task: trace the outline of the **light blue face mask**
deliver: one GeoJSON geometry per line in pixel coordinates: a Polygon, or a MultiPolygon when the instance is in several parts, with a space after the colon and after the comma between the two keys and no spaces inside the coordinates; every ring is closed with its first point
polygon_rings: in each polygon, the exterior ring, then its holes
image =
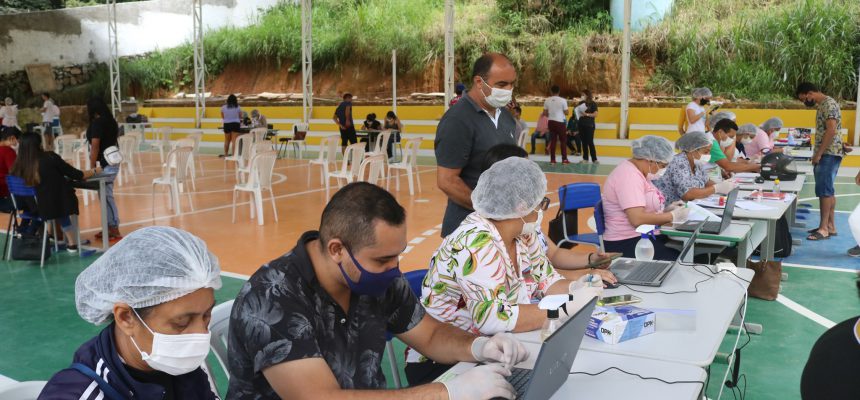
{"type": "Polygon", "coordinates": [[[388,288],[395,279],[402,276],[399,266],[387,271],[379,273],[370,272],[363,268],[360,263],[356,260],[351,251],[347,247],[347,251],[353,263],[359,270],[361,274],[358,282],[353,281],[346,273],[341,263],[338,263],[339,268],[347,283],[351,291],[359,295],[367,295],[377,297],[384,295],[388,288]]]}

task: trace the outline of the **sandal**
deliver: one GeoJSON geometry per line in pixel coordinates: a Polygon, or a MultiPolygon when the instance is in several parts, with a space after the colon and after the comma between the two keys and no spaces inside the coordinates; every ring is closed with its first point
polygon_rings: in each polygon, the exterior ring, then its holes
{"type": "Polygon", "coordinates": [[[821,232],[816,231],[808,236],[807,240],[811,241],[815,241],[826,240],[830,238],[830,236],[825,236],[820,233],[821,232]]]}
{"type": "MultiPolygon", "coordinates": [[[[807,233],[812,234],[818,231],[818,228],[814,228],[807,231],[807,233]]],[[[838,236],[838,232],[831,232],[830,231],[829,236],[838,236]]]]}

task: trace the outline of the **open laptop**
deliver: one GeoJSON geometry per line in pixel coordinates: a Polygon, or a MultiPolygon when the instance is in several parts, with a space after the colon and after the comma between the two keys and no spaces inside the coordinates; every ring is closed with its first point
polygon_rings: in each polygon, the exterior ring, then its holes
{"type": "Polygon", "coordinates": [[[595,296],[587,304],[568,320],[543,342],[535,363],[533,369],[512,368],[511,374],[507,379],[514,387],[517,392],[516,400],[549,400],[555,393],[568,379],[571,369],[597,301],[595,296]]]}
{"type": "Polygon", "coordinates": [[[617,278],[620,284],[648,286],[661,286],[668,273],[677,262],[683,260],[692,247],[705,221],[698,221],[695,229],[692,234],[684,245],[676,261],[640,261],[633,258],[618,258],[610,265],[610,270],[617,278]]]}
{"type": "MultiPolygon", "coordinates": [[[[733,214],[738,195],[739,189],[735,188],[728,195],[721,221],[706,221],[702,227],[701,232],[703,233],[720,234],[730,226],[733,214]]],[[[690,232],[694,231],[701,221],[686,221],[685,223],[673,228],[679,231],[685,231],[690,232]]]]}

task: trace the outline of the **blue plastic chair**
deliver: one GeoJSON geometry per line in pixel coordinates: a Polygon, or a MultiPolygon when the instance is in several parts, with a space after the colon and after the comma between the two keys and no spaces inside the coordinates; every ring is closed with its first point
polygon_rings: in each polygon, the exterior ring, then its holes
{"type": "MultiPolygon", "coordinates": [[[[44,261],[47,248],[48,225],[46,221],[36,214],[22,210],[18,205],[19,198],[23,198],[32,197],[38,205],[38,200],[36,196],[36,191],[34,187],[27,186],[23,178],[10,175],[6,175],[6,181],[11,197],[14,209],[10,215],[9,228],[7,236],[9,245],[6,255],[7,260],[11,260],[11,252],[14,240],[14,230],[12,226],[13,220],[16,216],[22,219],[30,220],[37,223],[42,222],[44,226],[42,249],[41,254],[40,267],[44,267],[44,261]]],[[[58,246],[57,241],[54,241],[54,252],[58,252],[58,246]]],[[[54,227],[56,232],[56,225],[54,227]]]]}
{"type": "Polygon", "coordinates": [[[602,202],[601,204],[600,215],[598,219],[596,205],[602,201],[599,184],[587,182],[588,183],[574,183],[562,186],[558,190],[559,197],[562,210],[563,239],[556,243],[559,246],[565,243],[589,244],[603,250],[603,243],[602,238],[605,227],[603,220],[602,202]],[[567,212],[578,212],[579,209],[595,208],[595,221],[599,232],[594,233],[572,234],[567,231],[567,223],[566,218],[567,212]]]}
{"type": "MultiPolygon", "coordinates": [[[[392,341],[393,337],[390,333],[386,332],[386,349],[388,354],[388,358],[394,383],[396,388],[403,388],[402,381],[394,352],[392,341]]],[[[414,294],[418,300],[420,300],[422,283],[428,270],[426,269],[421,269],[404,273],[403,276],[408,282],[414,294]]]]}

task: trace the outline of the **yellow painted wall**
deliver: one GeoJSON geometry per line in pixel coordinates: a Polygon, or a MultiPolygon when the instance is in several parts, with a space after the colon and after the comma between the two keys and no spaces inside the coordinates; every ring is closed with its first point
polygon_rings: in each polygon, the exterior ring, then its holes
{"type": "MultiPolygon", "coordinates": [[[[680,108],[656,108],[634,107],[630,109],[629,124],[652,124],[673,125],[672,130],[658,131],[630,130],[629,138],[634,139],[647,134],[655,134],[674,140],[678,135],[675,129],[681,112],[680,108]]],[[[787,127],[814,127],[815,110],[757,109],[736,109],[726,108],[737,115],[739,124],[748,123],[760,124],[770,117],[780,117],[787,127]]],[[[398,106],[398,116],[406,122],[405,132],[431,135],[435,133],[436,126],[409,125],[408,120],[425,120],[430,121],[440,119],[444,111],[443,106],[398,106]]],[[[194,109],[189,107],[142,107],[139,112],[151,118],[194,118],[194,109]]],[[[301,106],[261,106],[256,108],[269,119],[301,119],[301,106]]],[[[376,113],[379,120],[392,108],[383,105],[373,106],[356,105],[353,112],[356,123],[360,123],[368,113],[376,113]]],[[[597,122],[620,124],[620,107],[600,107],[597,122]]],[[[598,146],[598,154],[603,156],[622,157],[630,156],[630,147],[619,143],[619,146],[598,146]]],[[[849,142],[853,142],[855,110],[842,110],[843,127],[849,130],[849,142]]],[[[313,109],[312,119],[320,119],[331,120],[336,106],[318,106],[313,109]]],[[[538,106],[523,106],[523,118],[529,122],[536,122],[543,108],[538,106]]],[[[337,127],[332,123],[311,123],[310,131],[326,131],[337,132],[337,127]]],[[[616,139],[618,132],[609,130],[598,130],[595,137],[599,139],[616,139]]],[[[220,118],[220,109],[215,106],[206,109],[206,118],[220,118]]],[[[847,158],[843,165],[860,166],[860,154],[847,158]]],[[[193,123],[154,124],[155,126],[170,125],[176,128],[193,129],[193,123]]],[[[207,134],[205,141],[218,142],[223,139],[217,134],[207,134]]],[[[221,122],[208,122],[203,124],[204,129],[217,129],[221,122]]],[[[292,129],[292,124],[276,123],[274,128],[283,130],[292,129]]],[[[433,149],[433,140],[425,140],[422,144],[421,149],[433,149]]],[[[543,140],[538,140],[537,152],[543,152],[543,140]]],[[[319,142],[319,138],[309,137],[309,144],[314,145],[319,142]]]]}

